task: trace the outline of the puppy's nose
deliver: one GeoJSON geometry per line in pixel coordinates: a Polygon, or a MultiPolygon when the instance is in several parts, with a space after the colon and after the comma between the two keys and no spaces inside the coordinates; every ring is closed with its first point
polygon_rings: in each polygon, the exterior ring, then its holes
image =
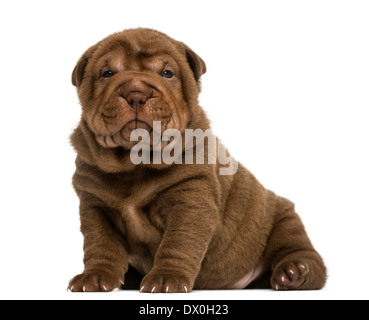
{"type": "Polygon", "coordinates": [[[137,111],[142,107],[143,107],[148,99],[148,98],[143,92],[139,91],[130,91],[125,97],[125,98],[130,106],[130,107],[136,111],[137,111]]]}

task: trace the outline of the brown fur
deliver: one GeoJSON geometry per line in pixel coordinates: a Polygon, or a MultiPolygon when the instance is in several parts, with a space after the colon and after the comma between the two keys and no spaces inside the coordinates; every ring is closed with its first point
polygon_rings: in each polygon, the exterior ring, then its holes
{"type": "Polygon", "coordinates": [[[265,189],[250,172],[240,165],[235,175],[219,175],[220,164],[133,165],[128,155],[134,143],[127,141],[131,131],[140,127],[149,129],[154,120],[160,120],[165,124],[162,129],[175,128],[183,132],[185,128],[206,130],[210,128],[208,119],[198,104],[201,76],[206,70],[204,61],[184,44],[156,31],[145,29],[134,29],[111,35],[86,51],[73,71],[72,82],[77,87],[82,109],[82,118],[71,139],[77,153],[76,168],[73,183],[80,200],[81,230],[84,236],[84,271],[69,282],[70,291],[110,291],[124,283],[127,270],[131,266],[144,276],[140,287],[143,292],[187,292],[193,289],[217,289],[242,287],[251,281],[240,282],[247,274],[252,281],[265,278],[273,289],[319,289],[325,285],[326,270],[322,259],[314,249],[291,202],[265,189]],[[175,74],[171,80],[160,76],[165,67],[175,74]],[[110,78],[101,77],[102,73],[109,69],[116,73],[110,78]],[[130,104],[130,99],[134,101],[136,110],[130,104]]]}

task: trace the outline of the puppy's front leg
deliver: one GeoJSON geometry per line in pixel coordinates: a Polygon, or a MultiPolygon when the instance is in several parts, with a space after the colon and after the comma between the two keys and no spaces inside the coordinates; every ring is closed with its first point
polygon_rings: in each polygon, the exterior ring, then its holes
{"type": "Polygon", "coordinates": [[[161,209],[170,211],[165,232],[160,246],[156,254],[153,268],[142,281],[141,286],[141,292],[157,293],[162,292],[170,293],[179,292],[186,293],[192,290],[197,276],[200,270],[202,262],[219,221],[219,211],[215,201],[209,191],[207,195],[206,188],[199,187],[191,192],[187,188],[185,191],[175,190],[165,195],[165,204],[161,209]]]}
{"type": "Polygon", "coordinates": [[[128,269],[128,259],[126,250],[123,245],[120,236],[112,226],[106,213],[101,207],[95,206],[92,199],[84,196],[79,193],[81,203],[80,206],[81,230],[84,237],[84,260],[85,268],[82,274],[76,276],[70,281],[68,289],[74,292],[82,292],[80,291],[90,292],[111,291],[123,284],[125,274],[128,269]]]}

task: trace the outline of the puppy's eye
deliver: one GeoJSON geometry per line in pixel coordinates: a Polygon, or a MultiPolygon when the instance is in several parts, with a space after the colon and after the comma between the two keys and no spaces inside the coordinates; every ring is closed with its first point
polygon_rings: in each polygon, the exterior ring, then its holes
{"type": "Polygon", "coordinates": [[[167,78],[168,78],[168,79],[173,77],[174,75],[172,71],[168,70],[164,70],[161,75],[162,77],[167,78]]]}
{"type": "Polygon", "coordinates": [[[102,76],[106,78],[110,78],[110,77],[114,76],[114,72],[110,71],[112,70],[108,70],[104,72],[103,72],[102,76]]]}

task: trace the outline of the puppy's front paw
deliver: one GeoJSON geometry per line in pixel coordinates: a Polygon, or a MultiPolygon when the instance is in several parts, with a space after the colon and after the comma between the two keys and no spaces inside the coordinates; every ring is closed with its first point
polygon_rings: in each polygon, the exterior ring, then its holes
{"type": "Polygon", "coordinates": [[[306,263],[300,262],[286,261],[276,267],[273,273],[271,280],[271,284],[273,289],[278,290],[292,290],[299,289],[305,282],[308,275],[309,271],[308,267],[306,263]]]}
{"type": "Polygon", "coordinates": [[[146,275],[142,281],[140,288],[140,292],[153,293],[187,293],[191,291],[193,287],[190,280],[185,276],[175,271],[157,271],[153,270],[148,274],[146,275]]]}
{"type": "Polygon", "coordinates": [[[73,292],[108,292],[113,290],[123,284],[123,281],[116,276],[104,271],[88,271],[76,276],[71,280],[69,284],[68,289],[73,292]]]}

